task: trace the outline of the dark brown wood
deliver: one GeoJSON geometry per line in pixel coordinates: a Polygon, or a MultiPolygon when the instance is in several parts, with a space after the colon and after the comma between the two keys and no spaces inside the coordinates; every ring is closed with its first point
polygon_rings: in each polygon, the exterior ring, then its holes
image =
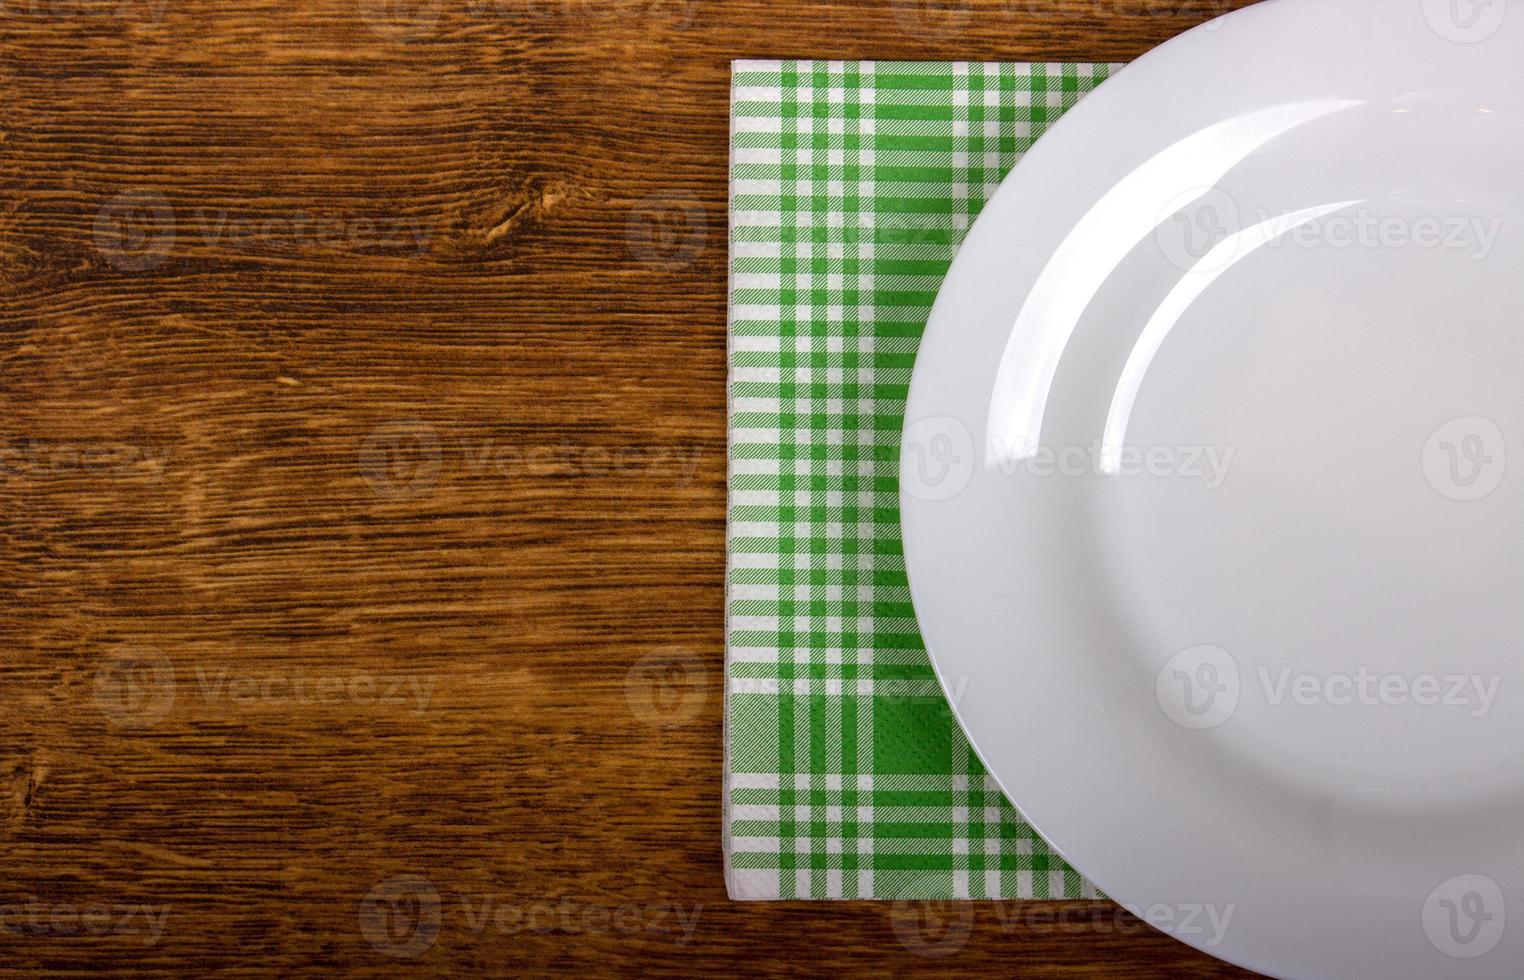
{"type": "Polygon", "coordinates": [[[837,3],[760,0],[255,0],[3,0],[0,4],[0,553],[0,967],[20,973],[249,973],[818,972],[1224,977],[1234,972],[1100,905],[1053,906],[728,903],[722,886],[719,807],[725,449],[725,236],[728,64],[735,57],[1126,60],[1226,7],[1220,0],[861,0],[837,3]]]}

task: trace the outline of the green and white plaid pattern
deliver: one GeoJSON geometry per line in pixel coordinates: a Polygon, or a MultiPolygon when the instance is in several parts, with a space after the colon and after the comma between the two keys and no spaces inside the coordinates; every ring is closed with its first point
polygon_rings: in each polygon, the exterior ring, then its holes
{"type": "Polygon", "coordinates": [[[903,561],[897,500],[898,447],[905,399],[919,339],[941,280],[971,221],[1021,154],[1069,107],[1113,70],[1105,65],[744,61],[733,65],[731,209],[730,396],[725,842],[729,891],[735,899],[854,898],[909,899],[1096,897],[1095,889],[1061,861],[1008,803],[974,757],[934,677],[915,623],[903,561]]]}

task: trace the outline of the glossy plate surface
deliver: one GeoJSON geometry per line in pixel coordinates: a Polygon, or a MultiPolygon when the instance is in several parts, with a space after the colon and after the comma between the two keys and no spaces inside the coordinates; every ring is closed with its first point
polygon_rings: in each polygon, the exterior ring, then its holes
{"type": "Polygon", "coordinates": [[[932,659],[976,748],[1013,801],[1066,857],[1112,896],[1184,940],[1239,964],[1285,977],[1516,977],[1524,974],[1524,13],[1497,0],[1269,0],[1181,36],[1125,69],[1072,110],[1018,165],[967,237],[935,307],[914,371],[902,455],[902,516],[914,603],[932,659]]]}

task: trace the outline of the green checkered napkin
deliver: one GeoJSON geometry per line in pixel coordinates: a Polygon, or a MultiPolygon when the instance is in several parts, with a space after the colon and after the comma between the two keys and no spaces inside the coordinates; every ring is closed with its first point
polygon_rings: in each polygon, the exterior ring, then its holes
{"type": "Polygon", "coordinates": [[[1105,65],[743,61],[733,65],[731,209],[729,526],[728,530],[725,839],[728,891],[737,899],[850,898],[911,899],[1096,897],[1096,889],[1061,861],[1008,803],[974,756],[939,689],[917,630],[903,560],[897,501],[898,448],[904,404],[917,346],[938,287],[968,226],[1020,155],[1068,108],[1114,69],[1105,65]]]}

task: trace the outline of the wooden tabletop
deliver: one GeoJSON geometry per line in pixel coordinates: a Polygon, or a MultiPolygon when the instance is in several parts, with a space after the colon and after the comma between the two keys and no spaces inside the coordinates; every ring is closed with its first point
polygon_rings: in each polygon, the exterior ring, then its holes
{"type": "Polygon", "coordinates": [[[0,854],[0,969],[34,972],[418,973],[848,971],[1069,976],[1237,975],[1106,905],[735,904],[724,895],[720,836],[728,64],[736,57],[1123,61],[1234,4],[1218,0],[713,0],[0,0],[0,596],[0,854]]]}

